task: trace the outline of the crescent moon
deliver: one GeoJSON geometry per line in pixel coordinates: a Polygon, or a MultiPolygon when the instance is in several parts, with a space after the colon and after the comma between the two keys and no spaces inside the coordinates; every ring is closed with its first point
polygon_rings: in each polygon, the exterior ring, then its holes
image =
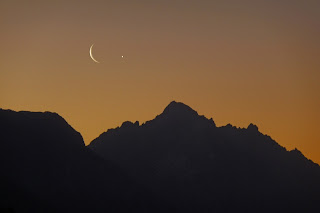
{"type": "Polygon", "coordinates": [[[90,49],[89,53],[92,60],[97,63],[101,63],[95,59],[92,54],[92,49],[94,45],[93,43],[90,48],[90,49]]]}

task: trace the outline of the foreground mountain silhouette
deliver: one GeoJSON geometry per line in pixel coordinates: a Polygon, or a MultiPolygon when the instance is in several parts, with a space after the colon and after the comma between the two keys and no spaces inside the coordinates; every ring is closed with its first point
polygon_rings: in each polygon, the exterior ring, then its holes
{"type": "Polygon", "coordinates": [[[208,119],[182,103],[172,102],[156,118],[141,125],[137,122],[124,122],[121,126],[103,133],[86,147],[80,134],[73,129],[63,118],[54,113],[17,112],[0,109],[0,164],[1,168],[0,185],[0,211],[9,212],[11,208],[15,212],[319,212],[320,194],[320,166],[305,158],[299,150],[287,151],[268,136],[261,134],[255,125],[251,124],[245,130],[231,126],[217,127],[212,119],[208,119]]]}
{"type": "Polygon", "coordinates": [[[269,137],[259,132],[257,126],[250,124],[245,130],[231,126],[216,127],[214,121],[201,116],[187,105],[173,101],[167,106],[163,112],[154,119],[141,125],[137,122],[124,122],[121,127],[108,130],[90,143],[89,147],[108,162],[112,162],[130,174],[133,178],[152,190],[169,202],[175,204],[178,212],[312,212],[319,210],[320,200],[320,169],[318,165],[305,158],[301,152],[297,150],[288,151],[269,137]]]}
{"type": "Polygon", "coordinates": [[[0,164],[1,168],[0,185],[0,212],[36,212],[128,212],[133,211],[146,212],[145,210],[152,201],[148,201],[151,194],[141,186],[132,181],[125,173],[112,164],[101,159],[85,146],[81,135],[77,132],[61,117],[54,113],[46,112],[42,113],[34,112],[17,112],[0,109],[0,164]]]}

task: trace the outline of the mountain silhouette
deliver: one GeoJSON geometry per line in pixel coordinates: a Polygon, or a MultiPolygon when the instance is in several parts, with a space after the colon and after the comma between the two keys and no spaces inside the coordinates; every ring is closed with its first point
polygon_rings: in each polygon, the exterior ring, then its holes
{"type": "Polygon", "coordinates": [[[213,120],[200,115],[187,105],[173,101],[154,119],[143,123],[126,121],[119,127],[108,130],[91,142],[89,146],[85,146],[81,134],[76,131],[58,114],[49,112],[18,112],[0,109],[0,212],[171,212],[319,212],[320,194],[320,166],[307,159],[298,149],[288,151],[269,137],[261,133],[256,125],[251,124],[246,128],[237,128],[229,124],[218,128],[213,120]]]}
{"type": "Polygon", "coordinates": [[[77,132],[61,117],[57,114],[48,112],[17,112],[0,109],[0,139],[1,143],[0,156],[1,175],[0,184],[0,212],[43,212],[125,212],[138,209],[142,213],[147,206],[146,202],[152,194],[133,181],[122,171],[117,166],[103,160],[85,146],[81,135],[77,132]]]}
{"type": "Polygon", "coordinates": [[[149,188],[175,207],[177,212],[312,212],[319,210],[320,196],[320,167],[316,164],[304,157],[300,151],[296,149],[288,151],[269,137],[260,133],[256,125],[251,124],[246,128],[237,128],[229,124],[218,128],[212,119],[201,116],[187,105],[173,101],[156,118],[141,125],[127,121],[117,128],[108,130],[92,141],[88,147],[108,162],[112,162],[128,173],[135,180],[149,188]]]}

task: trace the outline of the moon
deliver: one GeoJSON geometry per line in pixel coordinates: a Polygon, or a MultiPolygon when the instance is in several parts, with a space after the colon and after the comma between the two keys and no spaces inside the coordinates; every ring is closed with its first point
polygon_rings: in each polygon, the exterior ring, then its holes
{"type": "Polygon", "coordinates": [[[92,49],[94,45],[93,43],[90,48],[90,49],[89,53],[92,60],[97,63],[101,63],[95,59],[92,54],[92,49]]]}

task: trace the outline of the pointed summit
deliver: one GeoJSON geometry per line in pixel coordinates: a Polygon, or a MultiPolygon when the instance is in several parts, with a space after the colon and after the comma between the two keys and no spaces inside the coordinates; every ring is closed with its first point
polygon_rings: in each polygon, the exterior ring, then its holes
{"type": "Polygon", "coordinates": [[[185,104],[180,102],[172,101],[164,110],[162,114],[162,115],[167,116],[197,116],[198,114],[197,112],[190,107],[186,105],[185,104]]]}
{"type": "Polygon", "coordinates": [[[208,119],[205,117],[201,115],[201,116],[194,110],[190,107],[180,102],[172,101],[164,110],[164,111],[153,120],[146,122],[149,124],[155,122],[162,125],[169,127],[174,126],[176,125],[180,127],[185,126],[194,126],[202,127],[215,126],[215,124],[213,120],[212,119],[208,119]]]}

